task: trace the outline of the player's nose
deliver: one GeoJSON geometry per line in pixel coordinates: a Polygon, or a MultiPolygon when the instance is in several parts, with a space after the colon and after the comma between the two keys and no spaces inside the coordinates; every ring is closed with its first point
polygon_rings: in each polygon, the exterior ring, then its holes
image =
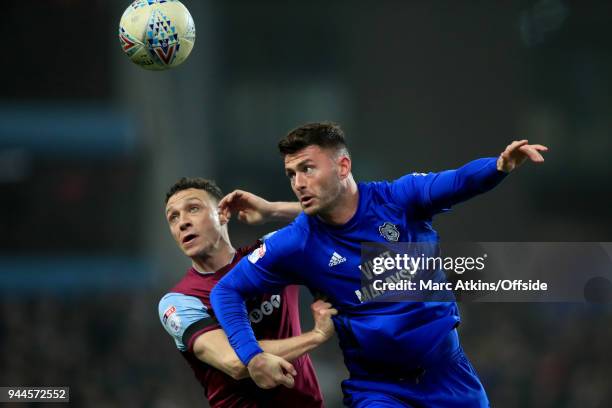
{"type": "Polygon", "coordinates": [[[298,172],[295,176],[294,183],[294,185],[297,190],[301,190],[305,188],[306,187],[305,182],[305,176],[298,172]]]}
{"type": "Polygon", "coordinates": [[[183,216],[182,216],[179,221],[179,227],[181,231],[185,231],[188,228],[192,226],[192,225],[191,221],[187,218],[183,216]]]}

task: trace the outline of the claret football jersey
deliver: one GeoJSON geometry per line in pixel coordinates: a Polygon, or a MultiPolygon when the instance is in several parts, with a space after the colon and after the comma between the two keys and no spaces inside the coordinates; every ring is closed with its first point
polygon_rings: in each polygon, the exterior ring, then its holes
{"type": "MultiPolygon", "coordinates": [[[[258,388],[251,379],[235,380],[221,371],[202,362],[193,354],[193,344],[198,336],[211,330],[221,329],[210,303],[210,293],[219,280],[241,259],[258,246],[239,248],[230,264],[213,273],[203,274],[191,267],[184,276],[159,302],[159,317],[164,328],[172,337],[176,346],[191,366],[197,379],[204,388],[211,407],[238,408],[252,408],[280,406],[309,407],[322,407],[322,397],[312,363],[307,354],[292,362],[298,373],[295,379],[295,386],[291,389],[281,386],[268,390],[258,388]]],[[[254,297],[246,302],[248,316],[257,339],[283,339],[300,335],[298,300],[299,287],[295,286],[288,286],[278,292],[254,297]]]]}

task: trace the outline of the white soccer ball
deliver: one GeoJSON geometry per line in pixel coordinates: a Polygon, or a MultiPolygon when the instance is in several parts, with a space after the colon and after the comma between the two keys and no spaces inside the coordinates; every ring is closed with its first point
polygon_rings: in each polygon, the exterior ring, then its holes
{"type": "Polygon", "coordinates": [[[121,18],[119,26],[119,38],[123,51],[127,54],[131,61],[147,70],[165,70],[178,66],[186,60],[194,46],[195,38],[195,26],[192,18],[186,7],[177,0],[136,0],[126,9],[121,18]]]}

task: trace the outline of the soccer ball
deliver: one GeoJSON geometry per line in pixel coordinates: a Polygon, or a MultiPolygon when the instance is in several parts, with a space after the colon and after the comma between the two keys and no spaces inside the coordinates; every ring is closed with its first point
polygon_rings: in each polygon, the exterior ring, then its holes
{"type": "Polygon", "coordinates": [[[194,46],[195,38],[195,26],[192,18],[186,7],[177,0],[137,0],[128,6],[121,18],[119,26],[119,37],[122,48],[132,62],[148,70],[165,70],[178,66],[186,60],[194,46]]]}

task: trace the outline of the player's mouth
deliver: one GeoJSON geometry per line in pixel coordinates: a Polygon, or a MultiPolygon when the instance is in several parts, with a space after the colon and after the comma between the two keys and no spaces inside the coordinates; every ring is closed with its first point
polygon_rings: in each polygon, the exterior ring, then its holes
{"type": "Polygon", "coordinates": [[[300,202],[302,206],[306,207],[313,203],[313,202],[315,198],[314,196],[304,196],[300,198],[300,202]]]}
{"type": "Polygon", "coordinates": [[[198,236],[197,234],[188,234],[184,236],[181,242],[184,245],[182,246],[187,246],[194,242],[195,240],[198,236]]]}

